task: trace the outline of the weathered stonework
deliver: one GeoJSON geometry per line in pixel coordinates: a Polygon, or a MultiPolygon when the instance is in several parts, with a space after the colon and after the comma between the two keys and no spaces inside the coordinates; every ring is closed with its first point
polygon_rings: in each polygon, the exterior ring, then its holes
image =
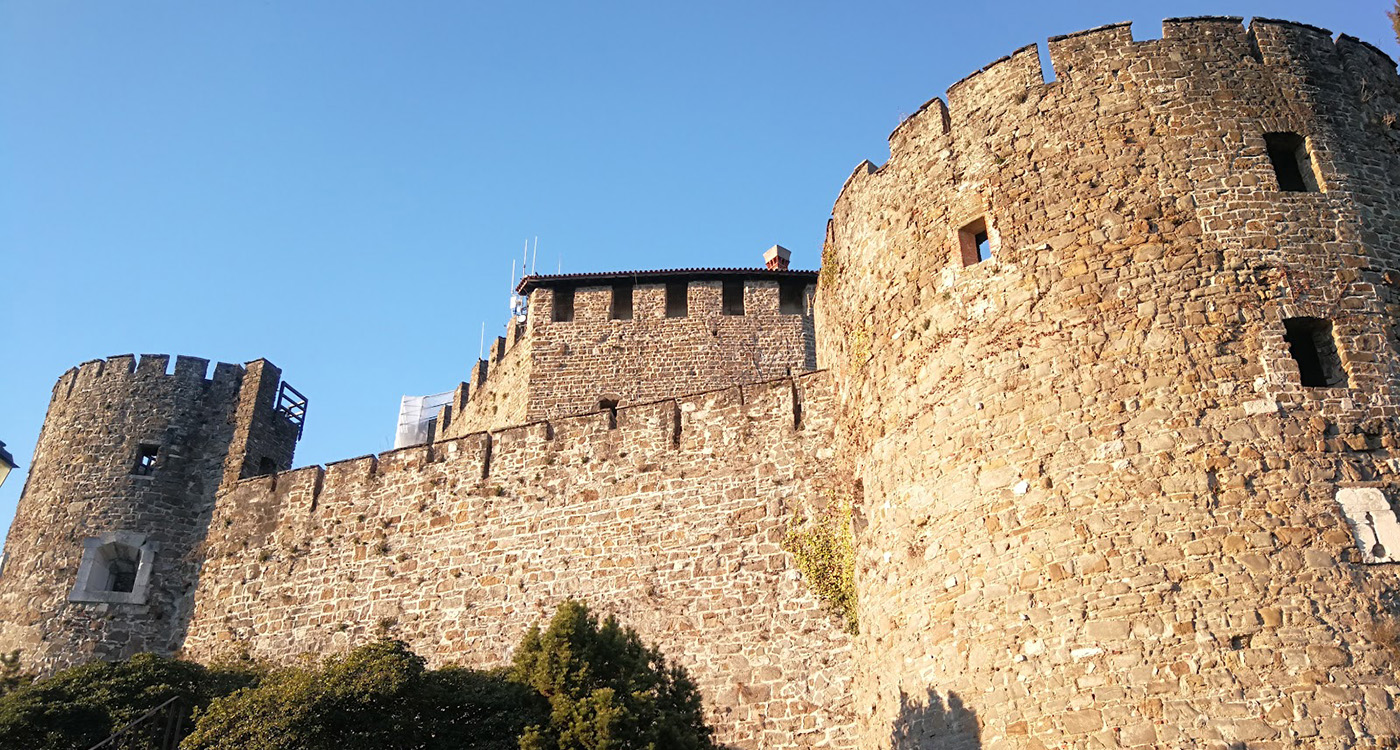
{"type": "Polygon", "coordinates": [[[27,665],[45,672],[97,658],[115,660],[143,651],[172,652],[183,642],[199,571],[193,552],[203,537],[222,480],[251,475],[266,457],[282,468],[290,466],[296,431],[261,394],[276,392],[280,372],[260,359],[244,367],[220,363],[206,381],[207,360],[180,356],[168,375],[169,358],[161,355],[125,356],[89,362],[64,374],[57,383],[18,511],[6,542],[3,576],[0,580],[0,645],[6,651],[20,649],[27,665]],[[148,588],[128,594],[74,590],[86,541],[126,533],[147,556],[148,588]],[[142,445],[157,449],[149,474],[134,473],[142,445]]]}
{"type": "Polygon", "coordinates": [[[1036,47],[1026,47],[961,81],[895,129],[886,165],[861,164],[844,187],[829,225],[819,285],[780,305],[779,284],[803,280],[801,272],[722,269],[635,273],[630,316],[611,316],[613,274],[528,278],[529,314],[476,366],[427,445],[288,472],[295,429],[276,409],[276,368],[222,366],[205,382],[203,360],[182,360],[168,377],[163,357],[90,363],[60,379],[11,536],[0,586],[0,650],[19,648],[41,669],[150,649],[205,658],[240,650],[276,660],[351,647],[386,631],[440,664],[501,665],[521,632],[570,596],[617,615],[691,671],[722,741],[741,748],[1400,747],[1400,612],[1397,423],[1400,410],[1400,81],[1391,60],[1358,40],[1279,20],[1169,19],[1160,40],[1134,42],[1125,24],[1050,40],[1054,82],[1045,82],[1036,47]],[[794,522],[833,501],[853,504],[860,634],[852,639],[814,597],[781,543],[794,522]],[[666,316],[665,279],[690,278],[686,316],[666,316]],[[744,278],[744,315],[723,315],[721,282],[744,278]],[[151,477],[131,477],[141,442],[163,441],[151,477]],[[554,293],[573,287],[568,319],[555,321],[554,293]],[[120,573],[131,591],[100,590],[120,573]]]}
{"type": "Polygon", "coordinates": [[[199,597],[184,651],[201,661],[232,651],[285,662],[305,652],[343,651],[383,630],[405,640],[434,664],[503,665],[526,628],[547,619],[561,601],[575,597],[619,618],[688,669],[702,691],[708,716],[722,741],[746,748],[846,747],[849,735],[849,636],[807,589],[780,543],[797,509],[824,491],[831,459],[828,380],[822,373],[619,409],[612,427],[609,415],[599,413],[522,426],[241,482],[222,494],[205,545],[199,597]]]}
{"type": "Polygon", "coordinates": [[[857,641],[855,703],[863,747],[1389,747],[1400,741],[1395,642],[1386,632],[1398,588],[1395,567],[1365,565],[1336,497],[1342,488],[1377,488],[1396,500],[1397,385],[1396,292],[1400,268],[1400,81],[1389,58],[1353,39],[1286,22],[1204,18],[1167,21],[1161,40],[1134,42],[1125,24],[1054,39],[1049,46],[1056,81],[1045,84],[1035,47],[1024,48],[957,84],[894,131],[888,163],[858,167],[836,204],[825,251],[818,309],[819,352],[837,384],[840,452],[854,456],[864,495],[858,582],[863,633],[857,641]],[[1285,337],[1284,318],[1325,318],[1349,385],[1305,388],[1285,337]],[[1302,135],[1320,191],[1284,192],[1266,151],[1266,132],[1302,135]],[[980,218],[988,225],[993,258],[965,265],[959,230],[980,218]]]}
{"type": "Polygon", "coordinates": [[[812,272],[767,272],[755,268],[739,278],[745,286],[743,314],[726,316],[721,309],[721,281],[701,271],[675,273],[688,281],[688,310],[684,317],[666,316],[666,285],[640,277],[633,288],[631,314],[627,319],[612,319],[612,281],[632,282],[628,277],[572,281],[569,276],[527,278],[528,316],[520,327],[513,326],[509,336],[496,340],[489,359],[476,365],[471,381],[460,386],[441,436],[449,438],[525,422],[597,411],[604,400],[623,406],[738,384],[759,382],[816,369],[816,347],[812,309],[814,289],[812,272]],[[573,290],[572,321],[553,321],[554,294],[562,286],[573,290]],[[799,310],[786,313],[780,308],[779,283],[795,283],[801,289],[799,310]]]}

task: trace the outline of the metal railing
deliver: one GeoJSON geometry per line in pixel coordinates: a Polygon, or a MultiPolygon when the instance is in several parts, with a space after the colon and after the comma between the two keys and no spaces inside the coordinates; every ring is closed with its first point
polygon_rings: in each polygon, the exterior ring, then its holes
{"type": "Polygon", "coordinates": [[[304,425],[308,401],[305,396],[285,382],[281,382],[277,401],[276,412],[285,416],[297,429],[297,438],[300,439],[304,425]]]}
{"type": "Polygon", "coordinates": [[[177,750],[182,734],[184,721],[183,700],[177,696],[150,710],[106,739],[92,746],[89,750],[177,750]]]}

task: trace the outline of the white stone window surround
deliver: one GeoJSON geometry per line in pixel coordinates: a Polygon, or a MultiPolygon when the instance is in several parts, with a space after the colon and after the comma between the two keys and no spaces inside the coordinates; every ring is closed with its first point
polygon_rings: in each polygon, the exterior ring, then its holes
{"type": "Polygon", "coordinates": [[[1400,561],[1400,524],[1392,507],[1382,490],[1374,487],[1342,487],[1337,490],[1336,498],[1361,556],[1361,561],[1366,564],[1389,563],[1400,561]]]}
{"type": "Polygon", "coordinates": [[[84,550],[74,586],[68,598],[73,602],[88,602],[144,605],[147,600],[155,555],[159,548],[158,542],[148,540],[145,534],[127,531],[117,531],[83,539],[84,550]],[[110,578],[110,572],[107,566],[111,545],[120,545],[137,551],[139,556],[134,585],[130,592],[103,590],[110,578]]]}

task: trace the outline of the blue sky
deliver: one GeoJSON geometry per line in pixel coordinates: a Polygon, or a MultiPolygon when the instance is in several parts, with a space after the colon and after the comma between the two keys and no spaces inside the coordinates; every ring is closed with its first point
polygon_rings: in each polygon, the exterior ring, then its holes
{"type": "MultiPolygon", "coordinates": [[[[504,330],[511,260],[538,235],[540,271],[755,265],[771,243],[792,248],[795,267],[815,268],[832,203],[849,171],[863,159],[887,159],[887,135],[904,116],[966,74],[1024,44],[1102,24],[1132,19],[1137,38],[1157,37],[1164,17],[1212,14],[1289,18],[1359,36],[1400,57],[1386,14],[1391,0],[1308,2],[847,3],[701,3],[237,2],[0,0],[0,437],[23,466],[29,465],[53,383],[64,370],[86,359],[131,352],[180,353],[236,363],[266,356],[311,400],[299,466],[388,449],[400,395],[446,391],[468,375],[485,321],[489,337],[504,330]]],[[[25,477],[21,470],[0,487],[0,533],[7,529],[25,477]]]]}

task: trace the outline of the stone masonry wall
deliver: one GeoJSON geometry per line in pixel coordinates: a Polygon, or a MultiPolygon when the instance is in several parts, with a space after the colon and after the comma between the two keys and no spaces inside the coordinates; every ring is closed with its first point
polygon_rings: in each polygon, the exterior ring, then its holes
{"type": "Polygon", "coordinates": [[[689,670],[701,689],[708,718],[728,745],[744,748],[849,747],[849,637],[812,595],[781,544],[797,507],[823,492],[832,458],[829,384],[823,373],[618,409],[613,425],[606,412],[554,420],[240,482],[222,493],[203,552],[203,569],[185,653],[199,660],[238,650],[277,660],[353,647],[385,631],[405,640],[434,664],[503,665],[527,626],[546,621],[560,601],[572,596],[620,619],[689,670]]]}
{"type": "Polygon", "coordinates": [[[506,337],[498,337],[493,344],[489,360],[479,360],[473,370],[470,381],[459,384],[446,420],[440,420],[437,439],[452,439],[473,433],[527,422],[532,353],[531,339],[525,335],[525,324],[512,321],[506,337]]]}
{"type": "Polygon", "coordinates": [[[863,748],[1226,747],[1391,747],[1400,735],[1394,614],[1397,568],[1364,564],[1335,498],[1340,489],[1377,488],[1396,500],[1397,284],[1400,280],[1400,86],[1392,61],[1355,39],[1288,22],[1210,18],[1169,20],[1160,40],[1134,41],[1126,24],[1051,40],[1054,82],[1045,83],[1034,45],[959,82],[896,129],[885,166],[860,165],[836,202],[826,244],[817,314],[821,361],[837,384],[839,453],[853,455],[864,493],[857,543],[862,632],[855,649],[855,709],[863,748]],[[1283,318],[1328,318],[1348,384],[1305,388],[1284,336],[1283,318]],[[1264,134],[1281,130],[1303,135],[1322,191],[1283,192],[1266,153],[1264,134]],[[989,226],[993,258],[963,266],[959,230],[982,217],[989,226]]]}
{"type": "Polygon", "coordinates": [[[553,288],[536,288],[530,299],[527,334],[532,340],[528,419],[542,419],[598,410],[600,399],[609,398],[627,404],[816,370],[815,342],[811,309],[812,287],[804,293],[804,314],[780,314],[778,283],[752,280],[746,282],[744,315],[721,315],[721,283],[717,281],[691,281],[688,290],[688,317],[666,318],[664,284],[638,284],[634,289],[632,320],[610,320],[611,286],[587,286],[576,289],[573,322],[552,322],[553,288]]]}
{"type": "MultiPolygon", "coordinates": [[[[225,459],[236,431],[259,444],[268,442],[260,436],[286,422],[268,411],[250,410],[241,423],[236,415],[244,390],[267,378],[276,386],[277,368],[260,361],[248,365],[258,376],[248,377],[241,366],[219,363],[206,381],[207,360],[180,356],[168,375],[169,358],[163,355],[123,356],[89,362],[62,375],[56,386],[26,485],[5,545],[5,564],[0,579],[0,651],[20,650],[25,666],[46,673],[96,658],[116,660],[144,650],[170,654],[183,638],[198,569],[189,556],[203,536],[217,489],[225,475],[225,459]],[[87,538],[123,531],[143,534],[158,546],[152,565],[151,584],[145,603],[69,602],[87,538]],[[159,446],[151,474],[133,475],[139,444],[159,446]]],[[[273,458],[285,464],[291,463],[291,444],[273,458]]],[[[235,478],[244,468],[242,461],[231,461],[228,469],[235,478]]]]}

